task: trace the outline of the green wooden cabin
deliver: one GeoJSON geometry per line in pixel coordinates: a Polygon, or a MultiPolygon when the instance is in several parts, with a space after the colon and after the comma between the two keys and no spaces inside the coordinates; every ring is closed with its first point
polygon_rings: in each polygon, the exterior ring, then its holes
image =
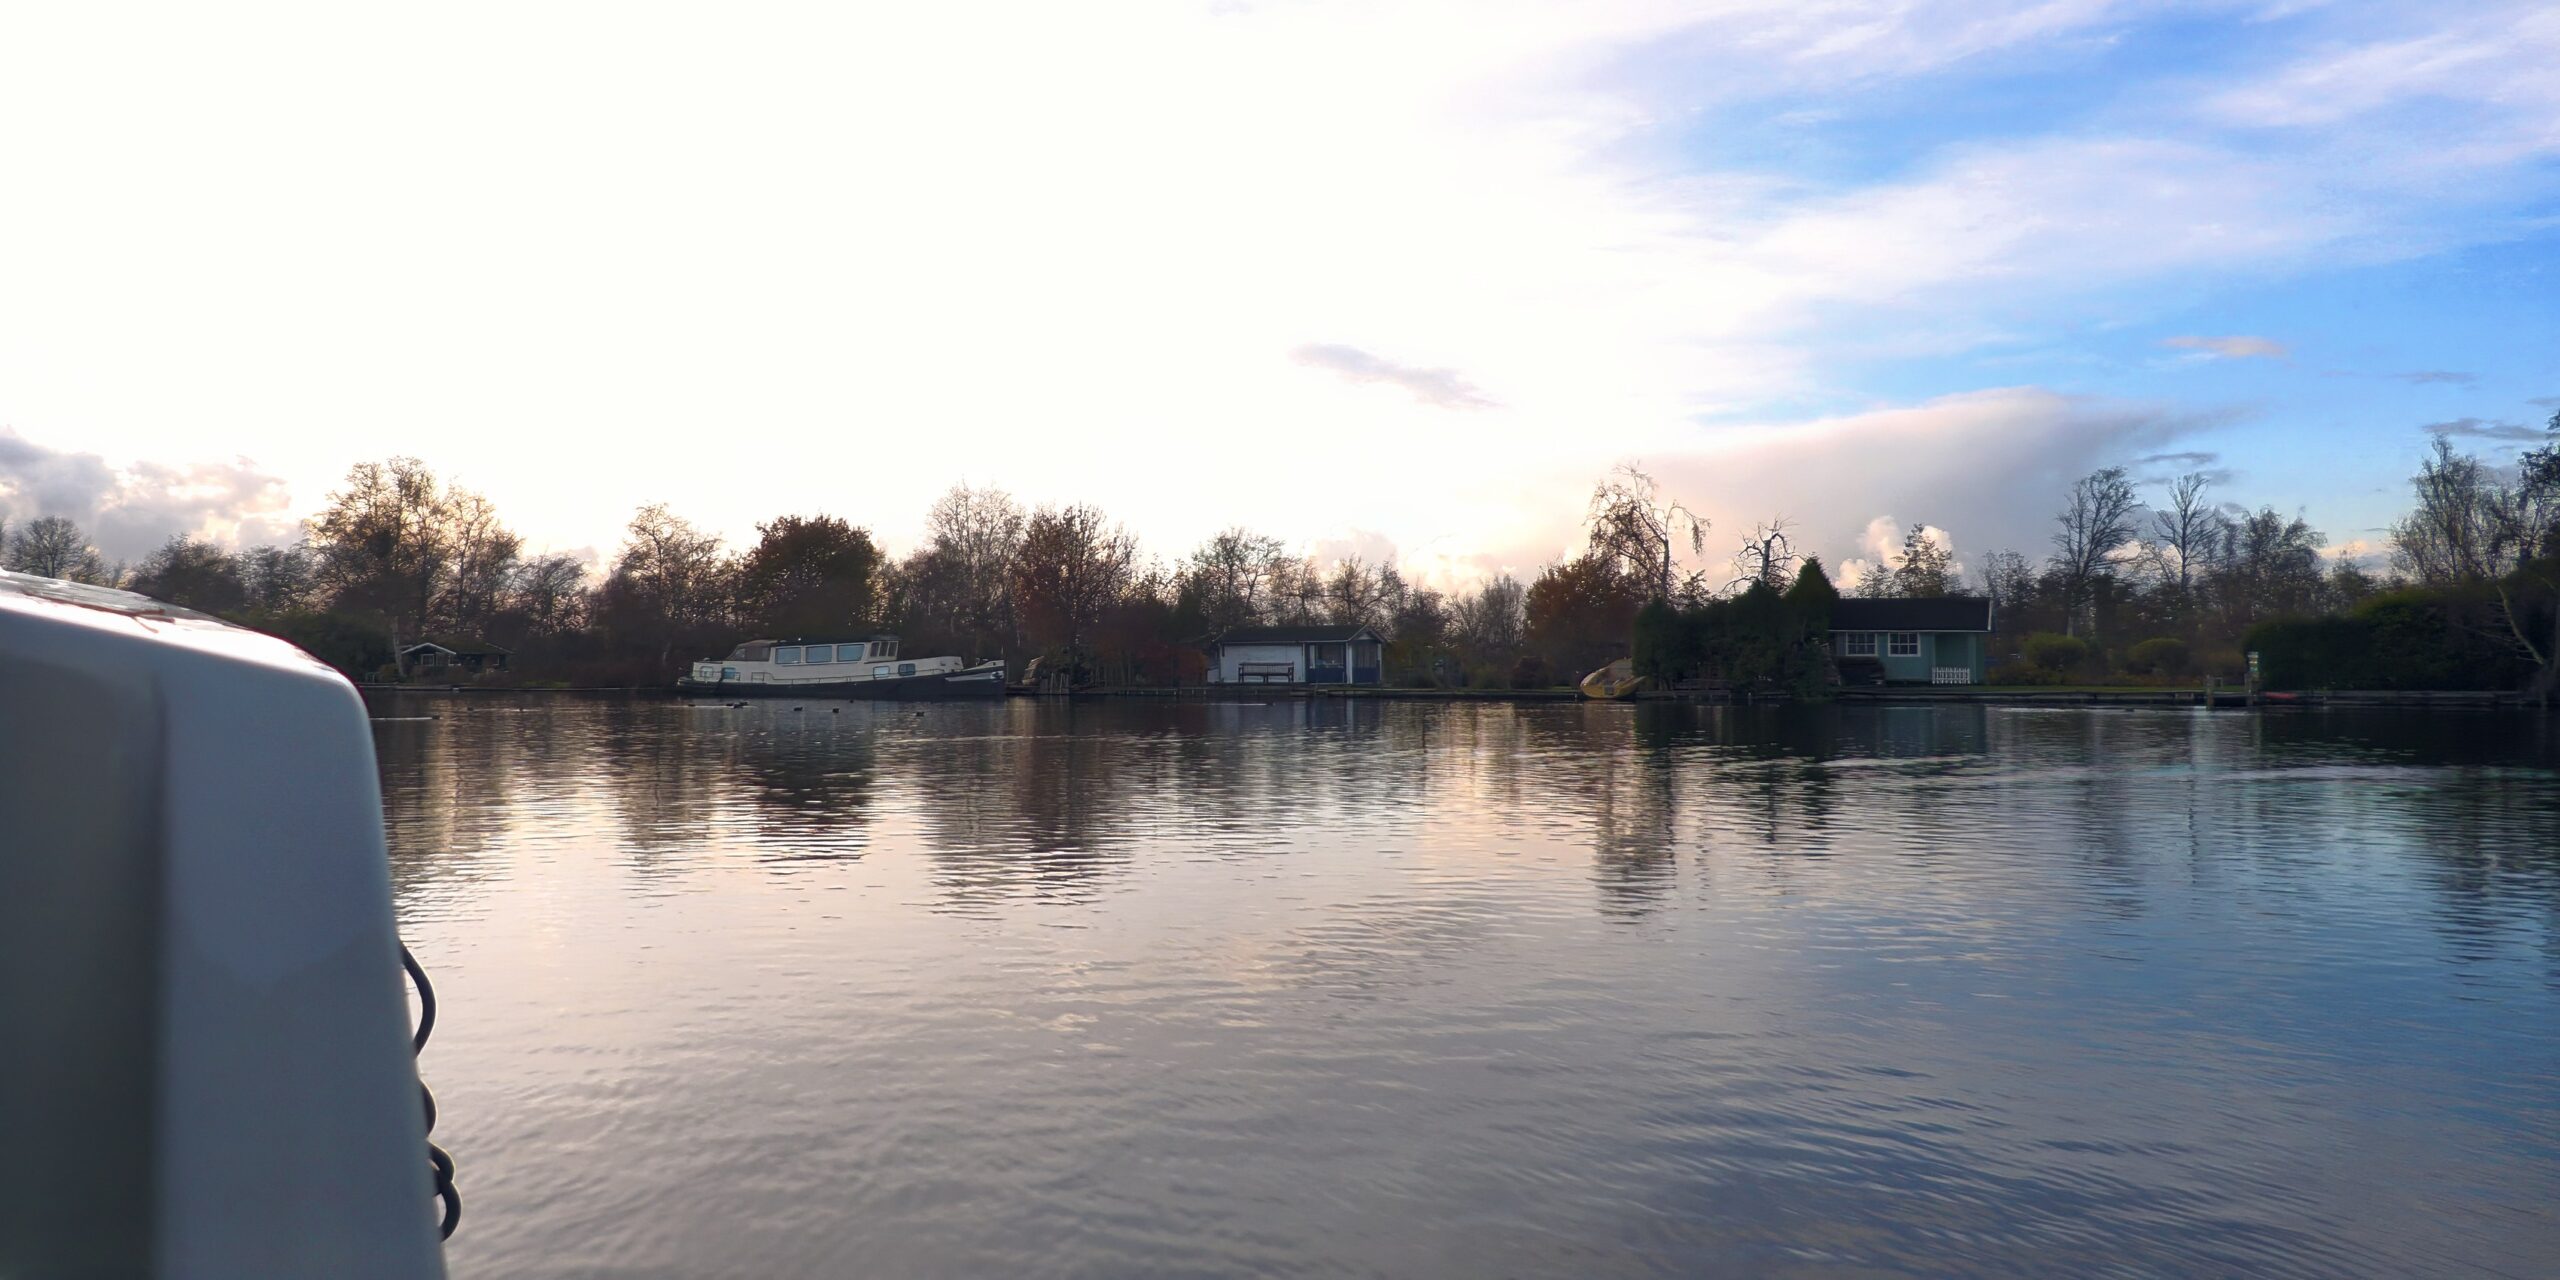
{"type": "Polygon", "coordinates": [[[1985,681],[1992,620],[1992,602],[1985,597],[1953,596],[1893,599],[1842,599],[1832,607],[1831,648],[1845,684],[1979,684],[1985,681]]]}

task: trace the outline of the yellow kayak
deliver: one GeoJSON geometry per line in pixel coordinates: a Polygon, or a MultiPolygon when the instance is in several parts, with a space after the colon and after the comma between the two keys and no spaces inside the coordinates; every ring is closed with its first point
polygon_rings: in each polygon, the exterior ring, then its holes
{"type": "Polygon", "coordinates": [[[1579,683],[1579,690],[1584,697],[1602,700],[1627,699],[1645,685],[1646,678],[1635,674],[1631,659],[1621,658],[1585,676],[1579,683]]]}

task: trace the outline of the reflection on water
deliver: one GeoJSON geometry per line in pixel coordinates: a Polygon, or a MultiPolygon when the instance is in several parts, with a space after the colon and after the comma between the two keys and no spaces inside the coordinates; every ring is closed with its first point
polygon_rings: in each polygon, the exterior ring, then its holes
{"type": "Polygon", "coordinates": [[[736,1276],[2550,1274],[2560,1239],[2560,739],[2546,722],[2471,715],[2266,715],[1936,707],[1788,710],[1557,705],[1004,703],[930,708],[416,696],[382,704],[378,731],[404,931],[436,974],[446,1010],[426,1063],[472,1207],[450,1254],[458,1274],[736,1276]]]}

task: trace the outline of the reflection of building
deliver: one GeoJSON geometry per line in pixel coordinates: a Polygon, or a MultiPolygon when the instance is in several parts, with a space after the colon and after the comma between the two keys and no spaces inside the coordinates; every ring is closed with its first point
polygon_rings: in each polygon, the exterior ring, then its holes
{"type": "Polygon", "coordinates": [[[408,670],[456,670],[468,673],[506,670],[511,654],[509,650],[481,642],[454,637],[438,637],[408,647],[400,651],[401,664],[408,670]]]}
{"type": "Polygon", "coordinates": [[[1308,625],[1233,628],[1219,635],[1209,646],[1209,678],[1212,683],[1241,684],[1257,683],[1374,685],[1381,682],[1382,639],[1366,626],[1308,625]]]}
{"type": "Polygon", "coordinates": [[[1984,681],[1992,619],[1991,601],[1984,597],[1950,596],[1929,598],[1841,599],[1832,606],[1831,643],[1844,683],[1980,684],[1984,681]]]}

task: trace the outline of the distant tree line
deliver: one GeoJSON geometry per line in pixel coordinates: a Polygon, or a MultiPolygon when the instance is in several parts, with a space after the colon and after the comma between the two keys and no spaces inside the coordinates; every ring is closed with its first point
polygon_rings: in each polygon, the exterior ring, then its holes
{"type": "MultiPolygon", "coordinates": [[[[1173,561],[1147,554],[1128,530],[1091,505],[1025,507],[1000,490],[955,487],[930,507],[921,544],[901,559],[885,555],[866,527],[828,513],[774,517],[739,549],[659,503],[638,508],[600,574],[566,554],[530,555],[488,500],[406,457],[354,465],[296,543],[232,549],[180,535],[134,566],[111,563],[59,515],[0,525],[0,563],[11,569],[128,588],[286,637],[354,676],[399,676],[401,649],[426,638],[479,639],[514,651],[512,679],[655,686],[746,638],[897,632],[910,652],[1030,660],[1100,683],[1171,684],[1203,678],[1202,641],[1234,626],[1320,622],[1369,625],[1387,638],[1388,677],[1401,683],[1508,687],[1565,684],[1619,657],[1658,677],[1813,693],[1827,674],[1832,581],[1819,561],[1796,554],[1789,522],[1771,519],[1743,535],[1722,580],[1706,566],[1710,526],[1630,466],[1594,489],[1582,549],[1520,581],[1506,574],[1456,593],[1408,582],[1395,565],[1294,555],[1278,537],[1230,527],[1173,561]]],[[[1994,605],[1994,683],[2241,677],[2245,651],[2259,651],[2270,687],[2526,687],[2548,696],[2560,678],[2560,414],[2547,441],[2503,468],[2438,441],[2413,482],[2413,508],[2392,530],[2387,572],[2323,554],[2324,538],[2298,515],[2216,503],[2208,474],[2178,476],[2148,501],[2122,467],[2093,471],[2063,494],[2045,555],[1992,551],[1967,572],[1942,534],[1915,524],[1897,551],[1844,586],[1867,598],[1986,594],[1994,605]]]]}

